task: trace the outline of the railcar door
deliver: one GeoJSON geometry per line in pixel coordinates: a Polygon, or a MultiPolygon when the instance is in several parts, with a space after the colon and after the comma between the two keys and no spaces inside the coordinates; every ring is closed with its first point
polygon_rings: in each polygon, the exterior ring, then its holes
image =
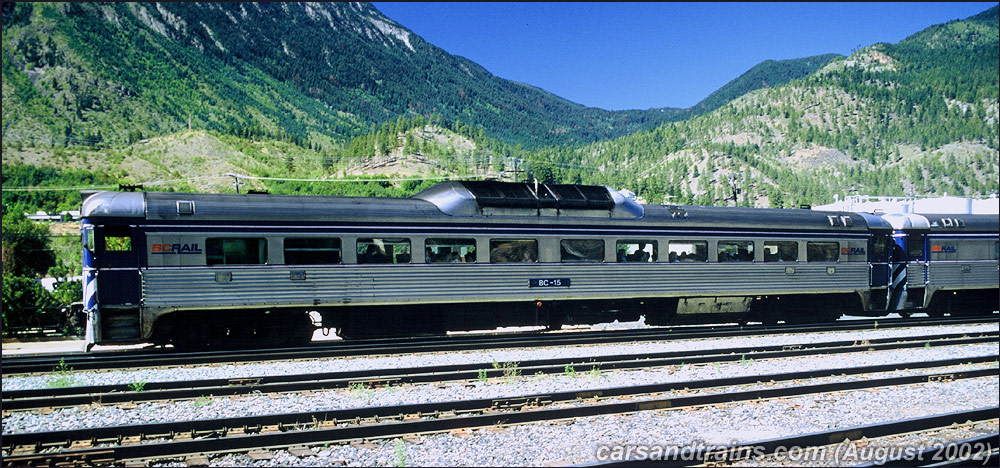
{"type": "Polygon", "coordinates": [[[96,289],[99,310],[97,314],[99,331],[97,335],[97,343],[122,342],[136,342],[142,338],[140,311],[141,291],[141,279],[140,275],[141,255],[144,251],[145,241],[143,233],[134,226],[105,225],[95,227],[95,249],[94,262],[97,266],[96,289]]]}
{"type": "Polygon", "coordinates": [[[927,262],[928,258],[926,244],[927,230],[917,230],[907,232],[906,241],[906,253],[908,265],[907,291],[905,306],[912,309],[920,309],[924,307],[924,295],[928,278],[927,274],[928,266],[927,262]]]}
{"type": "Polygon", "coordinates": [[[96,261],[99,272],[97,279],[97,286],[98,301],[102,307],[138,306],[141,298],[139,267],[139,256],[143,250],[144,240],[138,231],[134,226],[105,226],[96,227],[96,261]]]}
{"type": "Polygon", "coordinates": [[[908,257],[906,251],[907,235],[903,232],[895,232],[892,237],[892,244],[889,258],[890,266],[888,312],[897,312],[903,309],[906,300],[907,268],[908,257]]]}
{"type": "Polygon", "coordinates": [[[870,309],[874,311],[879,310],[886,310],[889,303],[888,290],[888,286],[890,282],[890,257],[892,242],[891,234],[874,234],[869,242],[869,262],[871,266],[871,275],[870,282],[872,293],[870,309]]]}

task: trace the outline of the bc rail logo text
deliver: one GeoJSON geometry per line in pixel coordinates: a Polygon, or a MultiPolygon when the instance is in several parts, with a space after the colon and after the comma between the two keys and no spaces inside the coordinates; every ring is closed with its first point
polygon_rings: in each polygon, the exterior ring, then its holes
{"type": "Polygon", "coordinates": [[[187,244],[173,243],[175,244],[165,243],[153,243],[151,246],[151,253],[156,254],[198,254],[203,253],[198,244],[198,243],[187,244]]]}

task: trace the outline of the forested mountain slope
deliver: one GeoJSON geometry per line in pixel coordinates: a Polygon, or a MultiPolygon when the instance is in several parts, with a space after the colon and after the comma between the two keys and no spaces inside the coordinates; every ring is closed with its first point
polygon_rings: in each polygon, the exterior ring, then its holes
{"type": "Polygon", "coordinates": [[[324,193],[406,195],[441,177],[502,176],[572,183],[596,183],[634,190],[648,202],[782,206],[831,202],[834,195],[849,193],[983,196],[998,191],[998,24],[996,7],[970,18],[931,27],[895,44],[874,44],[846,57],[833,54],[757,65],[692,108],[613,112],[579,106],[531,86],[498,79],[468,60],[446,54],[364,4],[207,3],[15,4],[4,4],[3,103],[4,200],[49,207],[74,205],[73,195],[7,192],[17,186],[112,186],[118,182],[146,182],[148,190],[233,191],[237,173],[244,187],[280,193],[324,193]],[[338,183],[337,178],[379,176],[379,182],[338,183]]]}
{"type": "Polygon", "coordinates": [[[629,186],[650,200],[702,204],[732,204],[766,206],[796,206],[801,203],[829,203],[835,195],[863,194],[987,196],[998,192],[998,68],[998,13],[996,7],[973,17],[927,28],[896,44],[874,44],[846,58],[834,60],[815,73],[782,86],[752,91],[705,115],[616,139],[556,153],[556,164],[575,164],[600,170],[583,170],[578,177],[573,168],[557,171],[556,177],[567,175],[588,180],[606,180],[614,185],[629,186]]]}
{"type": "Polygon", "coordinates": [[[244,136],[270,136],[318,146],[349,138],[399,116],[438,116],[445,121],[461,120],[484,128],[492,137],[523,146],[587,142],[628,134],[685,115],[680,108],[614,112],[581,106],[535,87],[498,78],[473,62],[445,52],[387,18],[367,3],[214,3],[168,2],[164,3],[112,3],[4,4],[4,105],[19,109],[3,115],[12,135],[49,141],[48,133],[71,142],[97,140],[119,143],[193,127],[244,136]]]}

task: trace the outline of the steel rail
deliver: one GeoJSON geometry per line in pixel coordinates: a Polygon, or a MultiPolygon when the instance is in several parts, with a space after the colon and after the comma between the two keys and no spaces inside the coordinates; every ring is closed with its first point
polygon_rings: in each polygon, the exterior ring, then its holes
{"type": "MultiPolygon", "coordinates": [[[[496,399],[412,405],[404,407],[374,407],[326,412],[326,421],[343,422],[352,418],[360,422],[361,412],[386,415],[382,418],[401,418],[414,409],[418,415],[427,415],[430,408],[448,405],[457,416],[411,421],[398,421],[327,428],[305,429],[317,425],[315,420],[274,432],[246,433],[221,437],[226,431],[209,434],[190,433],[196,439],[64,450],[55,452],[26,454],[16,446],[11,445],[10,456],[4,458],[4,466],[50,465],[79,463],[104,464],[141,461],[220,453],[240,453],[255,449],[284,449],[313,444],[342,443],[354,440],[394,438],[406,435],[439,433],[458,429],[503,426],[604,415],[738,402],[744,401],[923,383],[940,380],[942,373],[744,391],[637,401],[602,403],[562,408],[535,409],[522,411],[489,413],[499,407],[496,399]]],[[[566,392],[562,394],[530,395],[517,399],[540,403],[580,398],[611,397],[611,388],[586,392],[566,392]]],[[[948,379],[965,379],[1000,375],[999,368],[946,373],[948,379]]],[[[11,437],[22,437],[20,446],[41,444],[30,439],[39,438],[41,432],[4,436],[5,445],[11,437]]],[[[669,384],[674,389],[707,388],[706,381],[669,384]]],[[[754,381],[787,380],[791,375],[808,373],[791,373],[772,376],[751,377],[754,381]]],[[[86,429],[92,433],[126,429],[121,427],[86,429]]],[[[250,417],[258,429],[266,416],[250,417]]],[[[718,379],[711,386],[730,385],[721,381],[739,381],[739,379],[718,379]]],[[[825,376],[837,376],[846,370],[826,370],[825,376]]],[[[996,417],[997,408],[990,408],[987,416],[996,417]]],[[[849,434],[840,432],[843,436],[836,440],[842,440],[849,434]]],[[[501,399],[500,406],[511,399],[501,399]]],[[[147,425],[140,430],[153,429],[147,425]]],[[[234,418],[230,423],[242,418],[234,418]]]]}
{"type": "MultiPolygon", "coordinates": [[[[142,391],[134,391],[127,385],[121,385],[9,391],[2,394],[4,411],[11,411],[84,405],[188,399],[201,397],[205,395],[220,396],[246,395],[254,392],[269,393],[324,390],[359,385],[371,386],[473,380],[480,378],[485,370],[486,378],[503,376],[505,370],[490,363],[470,364],[293,375],[167,382],[146,384],[142,391]]],[[[667,365],[741,361],[815,355],[825,355],[884,350],[991,343],[1000,335],[1000,331],[981,333],[970,338],[967,334],[889,338],[861,342],[853,341],[713,350],[680,351],[529,361],[518,362],[517,369],[523,373],[559,374],[565,372],[566,366],[589,366],[606,370],[662,367],[667,365]]]]}
{"type": "Polygon", "coordinates": [[[544,347],[644,341],[653,341],[796,333],[861,330],[873,328],[884,329],[923,326],[998,323],[998,314],[973,317],[944,317],[940,318],[920,317],[862,320],[844,320],[825,324],[756,326],[716,325],[701,327],[662,327],[633,330],[563,332],[530,332],[510,334],[462,335],[427,338],[384,339],[359,342],[352,341],[310,345],[306,347],[262,350],[232,350],[191,353],[175,352],[171,349],[113,352],[61,354],[57,356],[41,356],[3,357],[0,361],[2,375],[7,375],[51,372],[56,366],[70,367],[74,370],[136,368],[178,366],[214,363],[262,362],[269,361],[374,355],[392,355],[522,347],[544,347]]]}
{"type": "MultiPolygon", "coordinates": [[[[402,414],[438,414],[448,412],[465,412],[524,406],[530,404],[546,404],[595,398],[604,399],[616,397],[660,393],[684,389],[697,389],[727,387],[765,382],[779,382],[826,377],[883,373],[907,369],[922,369],[994,362],[1000,359],[1000,355],[978,357],[829,369],[657,384],[582,390],[452,402],[377,407],[251,416],[246,417],[145,424],[132,426],[118,426],[4,435],[4,448],[33,444],[60,444],[70,440],[89,440],[94,443],[118,441],[123,438],[141,436],[145,438],[169,437],[173,434],[189,434],[193,437],[206,434],[224,434],[236,427],[246,432],[246,428],[273,426],[278,428],[307,426],[320,421],[333,422],[398,418],[402,414]]],[[[938,380],[947,380],[949,373],[931,374],[938,380]]]]}
{"type": "MultiPolygon", "coordinates": [[[[632,359],[659,359],[678,357],[700,356],[710,354],[741,354],[771,351],[785,351],[828,347],[874,345],[889,343],[901,343],[913,341],[926,342],[937,340],[1000,336],[1000,331],[995,332],[958,333],[872,339],[861,342],[857,340],[847,340],[785,345],[727,348],[635,354],[627,354],[521,361],[518,365],[533,366],[558,365],[583,365],[632,359]]],[[[386,374],[386,369],[369,369],[369,370],[270,376],[256,376],[237,378],[205,379],[182,381],[146,382],[142,391],[203,387],[221,387],[239,385],[298,382],[308,380],[323,380],[353,378],[368,378],[375,379],[386,374]]],[[[78,386],[7,391],[3,396],[10,400],[32,397],[42,397],[105,393],[116,393],[132,391],[131,384],[108,384],[110,385],[78,386]]],[[[497,371],[490,369],[493,363],[470,363],[435,366],[425,366],[409,368],[393,368],[396,374],[440,373],[486,369],[488,373],[497,371]]]]}

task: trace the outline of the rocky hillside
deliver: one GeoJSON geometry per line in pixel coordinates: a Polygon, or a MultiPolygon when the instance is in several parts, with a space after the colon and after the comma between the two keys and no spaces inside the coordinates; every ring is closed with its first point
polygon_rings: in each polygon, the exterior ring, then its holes
{"type": "Polygon", "coordinates": [[[3,102],[5,123],[9,135],[28,140],[74,144],[93,141],[123,143],[192,127],[243,136],[267,136],[309,146],[326,146],[364,132],[369,126],[405,116],[438,116],[445,121],[464,120],[507,142],[528,145],[587,142],[624,135],[683,115],[677,108],[614,112],[581,106],[532,86],[495,77],[471,61],[445,53],[364,3],[166,3],[111,3],[4,4],[3,102]]]}
{"type": "MultiPolygon", "coordinates": [[[[14,186],[69,186],[145,182],[148,189],[234,191],[232,174],[243,174],[242,187],[281,193],[409,194],[439,177],[501,175],[555,182],[606,184],[635,191],[649,202],[778,206],[831,202],[835,194],[932,195],[984,195],[998,191],[998,24],[996,7],[968,19],[930,27],[896,44],[874,44],[846,57],[832,55],[760,64],[687,111],[661,110],[619,113],[583,108],[529,86],[499,80],[465,59],[448,56],[364,4],[236,4],[4,4],[4,200],[37,203],[45,196],[7,191],[14,186]],[[280,18],[312,34],[308,40],[277,33],[282,25],[269,18],[280,18]],[[381,181],[342,183],[336,178],[381,176],[381,181]]],[[[73,205],[69,195],[47,198],[46,204],[73,205]]]]}
{"type": "Polygon", "coordinates": [[[928,28],[896,44],[877,44],[861,49],[850,57],[833,60],[815,73],[782,86],[752,91],[705,115],[605,142],[594,143],[560,156],[559,162],[599,168],[598,175],[583,180],[609,180],[618,185],[632,186],[649,200],[756,206],[796,206],[801,203],[829,203],[835,194],[944,195],[985,196],[998,191],[998,79],[1000,75],[997,7],[977,16],[928,28]]]}

